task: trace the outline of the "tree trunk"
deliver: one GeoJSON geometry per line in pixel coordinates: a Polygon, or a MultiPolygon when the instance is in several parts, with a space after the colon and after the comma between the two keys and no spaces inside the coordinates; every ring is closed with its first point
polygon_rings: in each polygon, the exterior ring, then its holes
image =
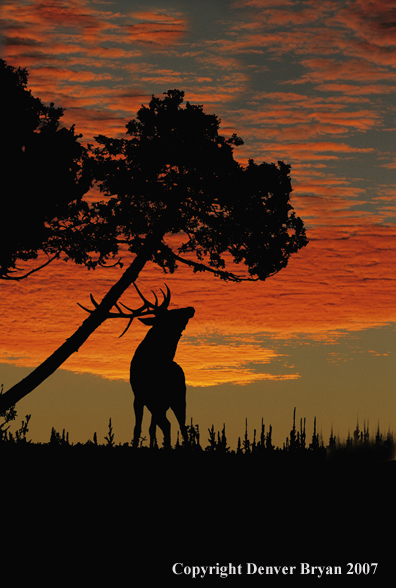
{"type": "Polygon", "coordinates": [[[163,223],[159,223],[154,231],[146,237],[144,245],[131,264],[125,271],[121,277],[110,289],[101,302],[76,331],[49,357],[26,377],[0,396],[0,413],[7,410],[32,391],[60,367],[73,353],[77,351],[93,332],[106,320],[107,314],[125,291],[137,278],[140,272],[151,256],[155,248],[159,246],[164,234],[163,223]]]}

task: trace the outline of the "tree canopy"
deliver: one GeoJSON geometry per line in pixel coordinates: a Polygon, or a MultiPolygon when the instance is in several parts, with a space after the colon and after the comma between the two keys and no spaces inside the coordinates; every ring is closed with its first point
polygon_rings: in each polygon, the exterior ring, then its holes
{"type": "Polygon", "coordinates": [[[174,271],[178,261],[188,263],[197,271],[206,269],[214,272],[223,279],[264,279],[286,266],[291,254],[308,244],[302,220],[296,216],[290,203],[290,167],[282,162],[277,165],[264,163],[257,164],[251,159],[245,168],[234,159],[233,149],[244,142],[235,134],[227,139],[219,134],[220,120],[214,115],[205,114],[202,106],[187,103],[183,109],[184,91],[170,90],[161,98],[153,96],[148,106],[142,106],[136,117],[127,124],[127,138],[111,138],[101,135],[95,137],[98,145],[93,152],[94,175],[106,199],[93,206],[93,226],[100,226],[106,239],[101,253],[116,255],[121,243],[127,243],[131,252],[138,253],[144,236],[162,219],[164,234],[181,234],[184,242],[175,251],[164,238],[152,255],[152,259],[167,271],[174,271]],[[243,263],[246,267],[241,276],[226,270],[225,252],[230,254],[235,263],[243,263]]]}
{"type": "Polygon", "coordinates": [[[161,98],[153,96],[148,106],[142,106],[134,119],[126,124],[126,138],[95,137],[96,146],[83,147],[73,128],[59,128],[64,109],[45,105],[27,89],[27,69],[15,69],[0,59],[1,103],[3,115],[2,174],[3,191],[0,206],[0,278],[21,279],[16,270],[18,260],[36,259],[40,250],[50,256],[60,256],[91,268],[115,258],[125,244],[133,255],[139,253],[145,236],[161,223],[162,238],[150,257],[166,271],[174,272],[178,262],[187,263],[196,271],[209,270],[223,279],[264,279],[285,267],[291,255],[307,243],[303,221],[295,215],[290,202],[290,167],[282,162],[275,164],[249,162],[245,167],[234,159],[233,150],[244,142],[235,134],[228,138],[219,134],[220,120],[216,115],[204,113],[202,105],[184,104],[184,91],[170,90],[161,98]],[[99,185],[105,199],[90,204],[82,198],[94,181],[99,185]],[[232,273],[226,266],[227,258],[246,267],[240,273],[232,273]],[[165,237],[170,234],[182,235],[182,243],[176,250],[165,237]]]}
{"type": "Polygon", "coordinates": [[[82,197],[90,187],[89,167],[85,165],[87,152],[78,140],[79,136],[75,134],[74,128],[58,128],[64,112],[62,108],[55,108],[53,103],[45,106],[39,98],[35,98],[27,87],[28,73],[26,69],[9,66],[0,58],[0,106],[2,130],[1,161],[0,238],[0,279],[20,279],[21,275],[16,271],[18,260],[36,259],[40,251],[53,256],[60,253],[64,236],[59,230],[61,220],[68,219],[69,223],[80,216],[83,208],[82,197]]]}

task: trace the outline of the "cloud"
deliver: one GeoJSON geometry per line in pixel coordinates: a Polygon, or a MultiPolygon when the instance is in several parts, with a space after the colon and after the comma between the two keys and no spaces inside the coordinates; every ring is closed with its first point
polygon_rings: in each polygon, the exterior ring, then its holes
{"type": "Polygon", "coordinates": [[[236,123],[247,129],[245,138],[254,139],[258,141],[265,139],[267,142],[279,140],[283,143],[295,141],[303,136],[305,140],[317,140],[323,137],[334,135],[341,137],[358,132],[364,132],[370,129],[377,128],[382,124],[382,116],[378,111],[367,108],[357,108],[355,103],[345,102],[338,99],[316,97],[314,98],[289,92],[276,92],[272,93],[264,93],[254,97],[254,102],[258,105],[233,112],[236,123]]]}
{"type": "Polygon", "coordinates": [[[395,0],[356,0],[340,10],[334,18],[345,27],[355,32],[358,37],[363,39],[373,45],[384,47],[396,47],[396,4],[395,0]]]}
{"type": "Polygon", "coordinates": [[[188,385],[204,387],[229,383],[243,385],[262,380],[283,380],[296,379],[300,376],[296,373],[269,373],[262,366],[275,363],[280,356],[270,349],[266,349],[249,341],[244,345],[220,343],[216,340],[212,346],[198,341],[194,341],[194,345],[182,344],[178,355],[178,360],[182,364],[185,371],[188,385]]]}
{"type": "MultiPolygon", "coordinates": [[[[235,3],[234,8],[240,19],[231,26],[228,37],[217,40],[217,50],[229,53],[263,51],[270,52],[275,59],[282,60],[286,54],[299,56],[310,55],[320,56],[326,59],[341,55],[348,60],[355,57],[354,69],[364,69],[369,63],[385,67],[394,67],[396,62],[395,31],[396,24],[394,0],[381,1],[359,0],[351,2],[344,6],[336,2],[325,2],[315,3],[308,0],[298,3],[276,3],[257,0],[235,3]]],[[[362,79],[363,71],[357,79],[362,79]]]]}
{"type": "Polygon", "coordinates": [[[84,0],[74,0],[70,2],[63,0],[43,1],[22,2],[18,7],[13,4],[6,2],[2,8],[2,23],[10,42],[19,37],[23,42],[27,39],[39,40],[47,46],[62,40],[66,43],[78,41],[81,51],[89,53],[95,49],[95,44],[103,47],[107,41],[121,45],[137,43],[148,43],[154,45],[171,45],[178,41],[187,31],[187,21],[181,14],[166,12],[150,12],[126,15],[109,11],[102,11],[95,9],[93,4],[84,0]]]}
{"type": "MultiPolygon", "coordinates": [[[[348,156],[354,156],[357,154],[370,154],[375,150],[370,147],[356,147],[342,142],[328,141],[321,141],[307,140],[309,141],[291,142],[267,142],[256,145],[257,149],[265,154],[265,159],[271,161],[277,161],[282,160],[290,163],[294,168],[298,163],[313,162],[327,162],[336,160],[348,156]]],[[[308,136],[311,130],[306,129],[308,136]]],[[[277,138],[280,138],[277,132],[277,138]]]]}
{"type": "MultiPolygon", "coordinates": [[[[127,99],[126,95],[150,96],[150,92],[142,91],[142,85],[151,83],[150,76],[143,81],[140,77],[146,66],[141,63],[141,47],[145,45],[170,49],[187,31],[187,21],[182,15],[168,10],[126,14],[98,9],[96,4],[85,0],[75,0],[68,2],[61,0],[36,1],[22,2],[17,5],[6,1],[1,8],[1,20],[4,37],[3,56],[11,65],[29,67],[29,85],[33,93],[45,101],[52,101],[65,108],[64,124],[69,125],[85,119],[79,132],[83,132],[85,140],[91,140],[98,130],[89,126],[90,120],[108,120],[104,130],[119,133],[124,132],[127,115],[132,117],[141,103],[127,99]],[[134,88],[130,74],[135,59],[136,83],[134,88]],[[119,125],[114,127],[114,112],[119,108],[119,125]],[[76,88],[76,82],[85,89],[85,98],[76,88]],[[96,113],[91,114],[86,109],[91,105],[96,113]],[[108,88],[101,93],[104,81],[108,88]]],[[[176,81],[176,76],[162,74],[162,79],[156,81],[166,84],[176,81]]]]}
{"type": "Polygon", "coordinates": [[[346,80],[364,82],[373,82],[379,80],[396,80],[396,73],[384,67],[378,67],[363,60],[353,59],[345,61],[328,58],[309,58],[301,61],[302,65],[306,67],[310,71],[294,81],[293,83],[304,83],[308,81],[315,83],[319,82],[341,80],[346,80]]]}
{"type": "MultiPolygon", "coordinates": [[[[359,97],[376,94],[379,95],[394,94],[396,90],[396,86],[381,84],[373,84],[357,85],[346,83],[324,83],[316,86],[316,90],[323,92],[333,92],[339,94],[344,94],[347,96],[359,96],[359,97]]],[[[365,102],[368,102],[367,98],[365,102]]]]}
{"type": "Polygon", "coordinates": [[[281,6],[287,8],[293,6],[293,0],[242,0],[242,2],[238,1],[234,1],[232,5],[236,8],[240,8],[242,4],[244,7],[267,8],[277,6],[277,7],[281,6]]]}
{"type": "Polygon", "coordinates": [[[133,12],[128,15],[135,23],[125,25],[125,29],[127,33],[127,39],[130,34],[132,42],[141,43],[151,45],[156,45],[167,46],[181,40],[187,32],[188,28],[186,19],[180,14],[170,14],[165,12],[149,11],[141,12],[133,12]]]}

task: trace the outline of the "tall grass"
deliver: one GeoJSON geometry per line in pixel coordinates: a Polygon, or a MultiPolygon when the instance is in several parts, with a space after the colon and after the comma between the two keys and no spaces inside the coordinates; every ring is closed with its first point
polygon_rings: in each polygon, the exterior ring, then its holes
{"type": "MultiPolygon", "coordinates": [[[[267,430],[262,418],[260,431],[253,430],[253,437],[249,436],[247,418],[245,422],[245,430],[243,436],[238,438],[237,448],[231,449],[227,440],[225,423],[221,431],[216,431],[214,425],[207,431],[207,438],[204,442],[198,424],[193,424],[193,419],[187,427],[189,443],[181,442],[179,432],[176,443],[171,452],[186,450],[204,454],[255,456],[270,459],[286,455],[297,459],[303,456],[314,456],[318,459],[338,457],[353,457],[381,460],[396,459],[396,444],[393,433],[390,429],[385,434],[381,432],[378,425],[375,435],[371,436],[368,425],[364,424],[362,431],[357,423],[352,435],[348,432],[346,440],[342,441],[334,436],[333,427],[327,443],[317,431],[316,417],[314,418],[312,438],[307,439],[306,430],[306,419],[300,419],[300,427],[296,427],[296,409],[294,409],[292,427],[281,447],[273,445],[273,430],[270,424],[267,430]]],[[[52,447],[85,447],[113,449],[131,447],[131,443],[116,444],[116,435],[113,429],[111,417],[108,424],[108,433],[100,444],[96,431],[92,438],[84,443],[79,442],[75,444],[69,441],[69,433],[63,430],[62,435],[52,427],[49,443],[35,443],[27,439],[28,427],[31,415],[26,415],[19,429],[14,433],[9,431],[9,423],[17,417],[13,408],[0,416],[4,419],[0,426],[0,448],[25,445],[36,446],[48,445],[52,447]]],[[[157,446],[152,449],[147,448],[147,437],[141,437],[138,451],[162,451],[157,446]]]]}

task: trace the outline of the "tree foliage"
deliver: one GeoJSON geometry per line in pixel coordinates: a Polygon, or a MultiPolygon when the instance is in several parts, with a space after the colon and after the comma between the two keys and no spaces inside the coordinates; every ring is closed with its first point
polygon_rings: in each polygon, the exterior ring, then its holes
{"type": "Polygon", "coordinates": [[[90,187],[89,167],[83,164],[87,159],[87,152],[80,143],[74,129],[58,128],[64,112],[62,108],[56,108],[53,103],[45,106],[39,98],[35,98],[27,87],[28,77],[27,70],[10,66],[0,59],[0,110],[2,116],[0,225],[0,279],[21,279],[16,270],[18,260],[36,259],[40,251],[52,255],[59,255],[65,236],[60,228],[62,219],[76,224],[87,204],[82,204],[82,197],[90,187]]]}
{"type": "Polygon", "coordinates": [[[244,167],[233,158],[234,148],[244,143],[236,134],[227,139],[219,133],[220,121],[215,115],[206,114],[201,105],[183,104],[184,92],[170,89],[162,98],[153,96],[148,106],[141,106],[136,118],[126,124],[126,138],[96,137],[96,148],[83,148],[73,128],[59,128],[64,109],[45,105],[27,89],[28,72],[24,69],[15,69],[0,59],[0,79],[4,90],[1,95],[3,117],[2,190],[0,222],[0,278],[21,279],[15,271],[19,260],[35,259],[40,251],[93,268],[115,258],[126,243],[131,253],[138,254],[146,237],[161,221],[163,237],[160,244],[153,249],[151,259],[166,271],[174,272],[178,262],[188,263],[195,271],[208,270],[225,279],[264,279],[285,267],[290,256],[307,243],[303,222],[295,214],[290,204],[291,185],[288,165],[250,162],[244,167]],[[83,198],[94,178],[105,198],[90,205],[83,198]],[[226,259],[246,266],[238,276],[227,268],[226,259]],[[175,250],[167,236],[181,234],[182,241],[175,250]]]}
{"type": "Polygon", "coordinates": [[[283,164],[257,164],[251,159],[245,168],[234,159],[233,149],[244,142],[236,134],[227,139],[219,133],[220,120],[216,116],[204,113],[202,106],[188,103],[183,108],[184,92],[173,90],[167,92],[163,99],[153,96],[148,106],[141,106],[136,118],[127,124],[127,138],[111,138],[101,135],[95,138],[98,144],[93,154],[94,175],[106,199],[94,206],[95,224],[103,229],[106,239],[102,253],[116,255],[120,244],[126,242],[131,252],[138,253],[144,236],[162,219],[164,223],[164,234],[181,234],[184,242],[175,250],[164,238],[159,248],[153,252],[152,259],[167,271],[174,271],[177,261],[189,263],[196,270],[209,269],[224,279],[241,279],[226,268],[226,252],[230,254],[233,262],[246,264],[248,279],[264,279],[285,267],[291,254],[308,244],[302,220],[296,216],[290,204],[291,183],[289,174],[290,166],[283,164]]]}

